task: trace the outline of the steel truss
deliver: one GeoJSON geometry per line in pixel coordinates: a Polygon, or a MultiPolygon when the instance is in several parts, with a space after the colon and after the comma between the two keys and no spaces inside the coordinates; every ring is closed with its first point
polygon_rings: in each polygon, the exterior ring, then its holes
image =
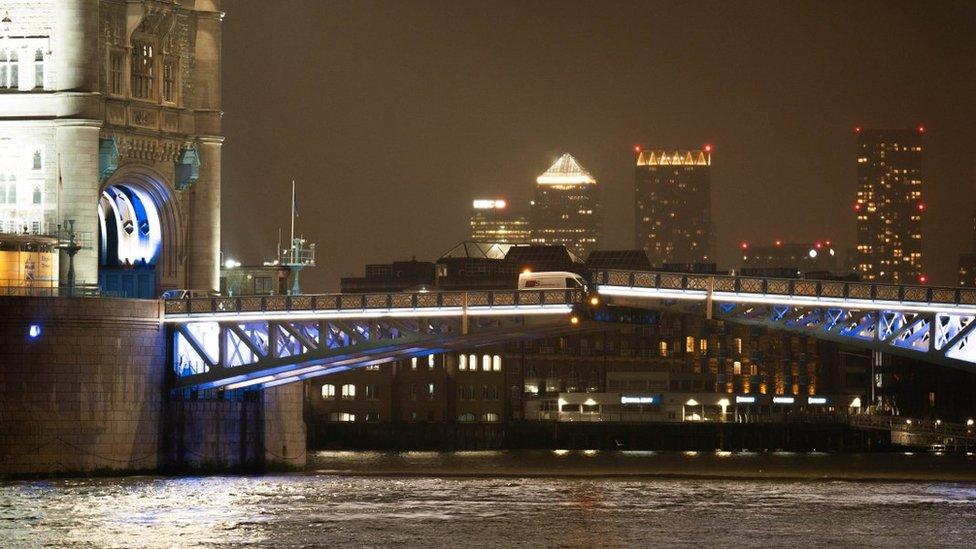
{"type": "Polygon", "coordinates": [[[401,359],[481,346],[511,339],[549,337],[581,329],[569,324],[569,313],[562,315],[531,316],[429,317],[397,317],[303,320],[251,320],[189,321],[171,324],[172,361],[176,375],[176,388],[265,388],[347,370],[401,359]]]}
{"type": "Polygon", "coordinates": [[[722,303],[715,307],[716,317],[733,322],[762,326],[799,333],[888,353],[909,357],[947,366],[971,370],[976,366],[976,321],[976,315],[951,313],[910,312],[891,310],[869,310],[852,308],[722,303]]]}

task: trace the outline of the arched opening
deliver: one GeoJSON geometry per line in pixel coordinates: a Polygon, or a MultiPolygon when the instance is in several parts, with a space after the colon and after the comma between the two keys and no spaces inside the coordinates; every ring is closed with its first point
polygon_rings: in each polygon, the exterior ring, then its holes
{"type": "Polygon", "coordinates": [[[176,218],[169,188],[156,174],[140,173],[117,173],[104,185],[98,204],[99,234],[99,285],[101,290],[112,295],[137,298],[157,298],[162,287],[170,285],[175,278],[175,256],[172,252],[176,243],[176,218]]]}

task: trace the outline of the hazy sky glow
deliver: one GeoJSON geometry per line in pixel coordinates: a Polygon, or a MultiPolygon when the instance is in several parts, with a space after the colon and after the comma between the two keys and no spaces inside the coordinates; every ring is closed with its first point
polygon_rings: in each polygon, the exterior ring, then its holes
{"type": "Polygon", "coordinates": [[[225,4],[223,87],[226,139],[223,161],[223,248],[228,255],[249,263],[273,257],[278,227],[287,235],[290,179],[299,181],[300,231],[318,244],[320,267],[302,274],[306,291],[336,289],[339,275],[361,274],[364,263],[410,258],[433,259],[465,237],[472,198],[505,196],[513,206],[528,203],[536,176],[563,152],[570,152],[604,185],[605,248],[633,248],[633,145],[680,148],[713,144],[712,198],[720,264],[732,265],[741,241],[833,239],[844,247],[854,245],[855,127],[926,127],[924,262],[934,282],[954,284],[957,253],[971,246],[976,132],[976,2],[458,2],[243,0],[225,4]]]}

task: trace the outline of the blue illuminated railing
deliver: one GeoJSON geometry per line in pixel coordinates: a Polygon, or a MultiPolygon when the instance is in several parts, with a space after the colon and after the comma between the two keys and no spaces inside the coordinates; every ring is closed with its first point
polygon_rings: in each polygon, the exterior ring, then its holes
{"type": "Polygon", "coordinates": [[[946,304],[976,305],[976,289],[885,284],[842,281],[766,278],[737,276],[662,272],[607,270],[594,272],[594,282],[600,285],[667,290],[702,291],[726,292],[761,295],[845,299],[856,299],[880,301],[946,304]]]}
{"type": "Polygon", "coordinates": [[[165,300],[165,315],[185,315],[227,313],[256,313],[332,311],[351,311],[405,309],[425,309],[534,306],[559,305],[575,305],[583,302],[584,296],[582,290],[561,289],[557,290],[504,290],[455,292],[330,294],[259,296],[209,297],[165,300]]]}

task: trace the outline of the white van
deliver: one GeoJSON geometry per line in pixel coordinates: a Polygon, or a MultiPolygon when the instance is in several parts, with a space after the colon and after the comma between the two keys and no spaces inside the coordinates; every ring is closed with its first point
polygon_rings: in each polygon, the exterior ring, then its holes
{"type": "Polygon", "coordinates": [[[575,289],[587,290],[587,281],[578,274],[570,272],[551,271],[549,272],[524,272],[519,275],[518,282],[518,290],[575,289]]]}

